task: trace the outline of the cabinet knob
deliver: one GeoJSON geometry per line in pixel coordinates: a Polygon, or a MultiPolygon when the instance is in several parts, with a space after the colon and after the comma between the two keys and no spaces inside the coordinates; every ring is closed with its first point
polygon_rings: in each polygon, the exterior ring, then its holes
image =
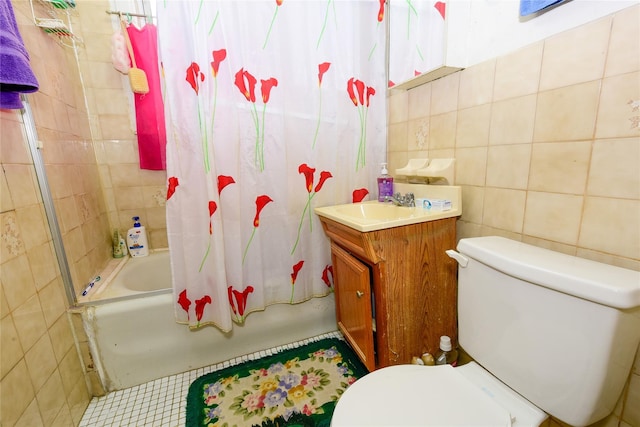
{"type": "Polygon", "coordinates": [[[357,290],[356,293],[357,297],[360,298],[364,295],[364,292],[357,290]]]}

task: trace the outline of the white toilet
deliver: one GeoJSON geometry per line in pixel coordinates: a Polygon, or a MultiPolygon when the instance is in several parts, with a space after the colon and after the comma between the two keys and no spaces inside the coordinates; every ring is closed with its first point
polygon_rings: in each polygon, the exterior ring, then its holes
{"type": "Polygon", "coordinates": [[[446,252],[458,261],[458,309],[460,346],[476,361],[458,367],[444,366],[397,365],[376,370],[355,382],[339,399],[332,418],[331,427],[373,426],[539,426],[549,414],[573,426],[585,426],[604,418],[613,411],[629,374],[640,339],[640,273],[559,253],[499,237],[492,236],[459,240],[457,251],[446,252]]]}

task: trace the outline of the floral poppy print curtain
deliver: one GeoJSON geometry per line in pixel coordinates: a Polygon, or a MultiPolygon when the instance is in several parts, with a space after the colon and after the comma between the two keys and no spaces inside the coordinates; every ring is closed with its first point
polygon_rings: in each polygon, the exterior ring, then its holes
{"type": "Polygon", "coordinates": [[[167,122],[167,221],[177,321],[194,328],[211,324],[227,332],[236,323],[251,322],[249,313],[277,303],[293,304],[332,293],[333,279],[329,245],[313,207],[367,200],[376,197],[376,177],[386,154],[386,121],[385,30],[383,0],[258,0],[252,1],[162,0],[157,2],[160,53],[166,81],[165,102],[167,122]]]}

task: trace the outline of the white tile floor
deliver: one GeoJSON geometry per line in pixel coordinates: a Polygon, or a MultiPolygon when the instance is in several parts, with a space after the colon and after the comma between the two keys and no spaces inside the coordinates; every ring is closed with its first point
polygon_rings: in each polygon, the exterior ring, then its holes
{"type": "Polygon", "coordinates": [[[326,338],[336,338],[343,339],[342,335],[336,331],[282,346],[239,357],[214,365],[159,379],[130,388],[113,392],[101,397],[94,397],[86,410],[80,423],[80,427],[183,427],[185,423],[186,398],[190,384],[199,377],[205,374],[250,360],[253,360],[273,354],[285,349],[289,349],[326,338]]]}

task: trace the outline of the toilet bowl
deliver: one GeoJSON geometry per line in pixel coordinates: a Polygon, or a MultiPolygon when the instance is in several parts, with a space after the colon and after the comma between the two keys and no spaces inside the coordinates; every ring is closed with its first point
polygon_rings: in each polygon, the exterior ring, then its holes
{"type": "Polygon", "coordinates": [[[432,366],[410,365],[396,365],[377,370],[363,377],[350,386],[341,397],[332,417],[331,427],[374,426],[489,426],[494,427],[505,426],[528,427],[539,426],[546,418],[546,414],[499,381],[475,362],[470,363],[454,368],[449,365],[432,366]]]}
{"type": "Polygon", "coordinates": [[[496,236],[460,239],[456,251],[448,250],[447,254],[458,262],[458,342],[475,361],[458,367],[442,366],[400,365],[382,368],[365,375],[349,387],[337,402],[332,419],[332,427],[375,426],[539,426],[548,415],[574,426],[588,426],[608,416],[614,409],[629,375],[640,340],[640,272],[625,269],[552,251],[496,236]]]}

